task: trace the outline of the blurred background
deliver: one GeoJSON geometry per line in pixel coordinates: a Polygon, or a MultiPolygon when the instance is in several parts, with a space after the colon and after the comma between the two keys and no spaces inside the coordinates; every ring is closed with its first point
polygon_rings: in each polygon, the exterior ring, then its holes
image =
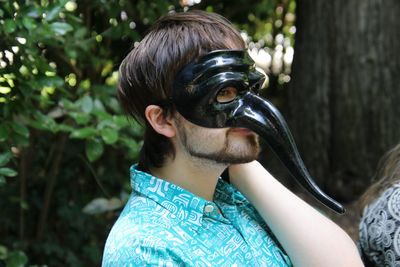
{"type": "Polygon", "coordinates": [[[339,223],[356,239],[358,211],[355,204],[362,193],[371,183],[378,160],[386,151],[400,141],[400,19],[400,2],[396,0],[320,0],[238,0],[222,1],[188,0],[131,0],[108,1],[104,0],[64,0],[10,1],[0,0],[0,266],[99,266],[106,237],[130,193],[129,166],[136,162],[141,143],[142,127],[122,114],[116,98],[117,69],[121,61],[142,37],[157,18],[170,12],[198,9],[216,12],[230,19],[241,32],[255,61],[268,75],[268,84],[261,94],[270,100],[284,113],[305,163],[318,185],[330,195],[345,204],[350,212],[340,218],[313,201],[297,185],[266,146],[259,160],[282,182],[339,223]]]}

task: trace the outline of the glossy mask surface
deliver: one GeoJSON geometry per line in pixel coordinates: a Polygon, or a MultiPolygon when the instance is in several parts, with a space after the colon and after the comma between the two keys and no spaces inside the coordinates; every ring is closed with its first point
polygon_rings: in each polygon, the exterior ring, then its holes
{"type": "Polygon", "coordinates": [[[343,213],[344,209],[341,205],[321,191],[311,178],[299,154],[291,134],[281,113],[268,101],[258,96],[257,92],[266,77],[255,69],[254,62],[244,50],[218,50],[209,53],[198,60],[185,66],[175,79],[172,98],[178,112],[189,121],[199,126],[210,128],[239,127],[247,128],[253,131],[263,138],[287,168],[294,178],[322,203],[339,213],[343,213]],[[217,101],[217,97],[223,88],[234,88],[236,95],[223,103],[217,101]]]}
{"type": "Polygon", "coordinates": [[[264,80],[265,76],[259,72],[255,70],[254,63],[246,52],[240,50],[230,51],[215,51],[208,54],[195,63],[188,64],[178,75],[175,80],[173,94],[173,101],[179,112],[188,120],[197,125],[210,128],[220,128],[227,127],[227,122],[232,116],[234,111],[238,106],[238,102],[243,95],[252,89],[257,90],[260,85],[264,80]],[[215,101],[219,90],[227,87],[235,87],[238,91],[238,97],[233,101],[223,104],[215,101]]]}

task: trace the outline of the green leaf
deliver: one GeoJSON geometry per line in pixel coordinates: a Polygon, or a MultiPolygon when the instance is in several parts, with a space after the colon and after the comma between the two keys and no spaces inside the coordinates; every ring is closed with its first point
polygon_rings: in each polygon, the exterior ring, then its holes
{"type": "Polygon", "coordinates": [[[29,131],[27,127],[19,123],[14,122],[11,124],[14,131],[20,135],[26,138],[30,137],[29,136],[29,131]]]}
{"type": "MultiPolygon", "coordinates": [[[[2,245],[0,245],[0,259],[2,260],[6,259],[8,254],[8,250],[7,247],[6,247],[2,245]]],[[[0,178],[0,185],[1,183],[1,176],[0,178]]],[[[4,180],[4,177],[3,178],[4,180]]]]}
{"type": "Polygon", "coordinates": [[[0,176],[15,177],[18,173],[14,170],[10,168],[0,168],[0,176]]]}
{"type": "Polygon", "coordinates": [[[28,261],[28,259],[25,253],[21,251],[15,251],[11,253],[10,254],[6,261],[6,266],[9,267],[24,267],[25,265],[28,261]]]}
{"type": "Polygon", "coordinates": [[[103,154],[104,150],[104,148],[102,142],[96,139],[91,139],[87,140],[85,149],[86,155],[90,162],[94,162],[96,160],[103,154]]]}
{"type": "Polygon", "coordinates": [[[52,29],[54,33],[61,35],[65,35],[68,32],[73,30],[73,28],[70,24],[62,22],[55,22],[51,24],[50,23],[50,28],[52,29]]]}
{"type": "Polygon", "coordinates": [[[69,100],[64,98],[64,99],[61,100],[62,102],[63,107],[68,110],[74,110],[78,108],[77,104],[69,100]]]}
{"type": "Polygon", "coordinates": [[[10,19],[6,19],[8,20],[5,20],[4,24],[4,28],[6,33],[11,33],[15,31],[17,26],[14,20],[10,19]]]}
{"type": "Polygon", "coordinates": [[[127,151],[129,156],[129,158],[135,158],[138,156],[140,149],[141,146],[133,139],[129,138],[125,138],[121,137],[121,140],[123,144],[127,147],[127,151]]]}
{"type": "Polygon", "coordinates": [[[30,121],[29,123],[31,127],[32,127],[39,130],[48,130],[43,124],[37,121],[30,121]]]}
{"type": "Polygon", "coordinates": [[[0,142],[7,140],[8,136],[9,136],[7,128],[3,125],[0,125],[0,142]]]}
{"type": "Polygon", "coordinates": [[[59,124],[57,125],[57,129],[58,131],[67,132],[73,132],[74,130],[74,128],[68,125],[64,124],[59,124]]]}
{"type": "Polygon", "coordinates": [[[6,184],[6,180],[4,176],[0,176],[0,186],[2,186],[6,184]]]}
{"type": "Polygon", "coordinates": [[[81,125],[84,124],[88,123],[90,119],[90,115],[85,113],[79,112],[70,112],[69,114],[77,123],[81,125]]]}
{"type": "Polygon", "coordinates": [[[83,112],[88,113],[90,113],[92,111],[93,107],[93,101],[91,97],[87,95],[85,96],[81,99],[81,105],[83,112]]]}
{"type": "Polygon", "coordinates": [[[59,129],[57,129],[57,124],[53,118],[48,115],[45,115],[39,112],[35,115],[36,120],[32,120],[30,123],[32,126],[38,129],[52,131],[50,132],[55,132],[59,129]]]}
{"type": "Polygon", "coordinates": [[[51,21],[55,19],[59,14],[62,8],[60,6],[56,6],[47,13],[46,14],[46,18],[44,18],[48,21],[51,21]]]}
{"type": "MultiPolygon", "coordinates": [[[[55,87],[60,87],[64,85],[64,80],[62,79],[58,76],[53,76],[55,77],[41,77],[41,78],[37,80],[37,84],[41,87],[47,86],[50,87],[54,86],[55,87]]],[[[45,66],[43,66],[44,68],[48,67],[47,63],[46,65],[42,64],[45,66]]]]}
{"type": "Polygon", "coordinates": [[[105,111],[95,110],[94,109],[93,114],[97,117],[98,121],[110,120],[111,122],[112,118],[112,114],[111,116],[108,112],[105,111]]]}
{"type": "Polygon", "coordinates": [[[32,5],[30,6],[29,6],[27,11],[26,12],[26,16],[33,18],[37,18],[41,16],[41,12],[36,6],[32,5]]]}
{"type": "Polygon", "coordinates": [[[97,111],[104,111],[105,109],[104,105],[103,104],[99,99],[95,99],[94,102],[94,110],[97,111]]]}
{"type": "Polygon", "coordinates": [[[0,166],[3,166],[9,162],[12,157],[12,154],[9,152],[4,153],[0,154],[0,166]]]}
{"type": "Polygon", "coordinates": [[[79,129],[72,132],[70,136],[71,138],[84,139],[86,138],[95,136],[97,134],[97,130],[95,128],[89,127],[86,127],[79,129]]]}
{"type": "Polygon", "coordinates": [[[36,28],[37,26],[37,25],[34,19],[33,19],[29,17],[23,17],[22,22],[22,23],[26,29],[31,30],[36,28]]]}
{"type": "Polygon", "coordinates": [[[111,98],[106,102],[107,106],[111,108],[114,112],[119,113],[120,113],[120,106],[118,100],[115,98],[111,98]]]}
{"type": "Polygon", "coordinates": [[[112,144],[118,141],[118,131],[115,130],[111,128],[104,128],[101,130],[101,134],[102,138],[106,144],[112,144]]]}
{"type": "Polygon", "coordinates": [[[111,114],[108,118],[100,119],[99,118],[99,123],[97,125],[97,129],[101,130],[108,127],[109,128],[117,129],[118,128],[117,126],[112,119],[112,118],[111,114]]]}
{"type": "Polygon", "coordinates": [[[78,52],[76,50],[72,49],[66,47],[65,50],[64,50],[67,56],[72,59],[76,59],[78,56],[78,52]]]}
{"type": "Polygon", "coordinates": [[[119,127],[122,128],[128,126],[129,126],[129,122],[126,116],[118,115],[120,116],[114,115],[113,118],[114,123],[119,127]]]}

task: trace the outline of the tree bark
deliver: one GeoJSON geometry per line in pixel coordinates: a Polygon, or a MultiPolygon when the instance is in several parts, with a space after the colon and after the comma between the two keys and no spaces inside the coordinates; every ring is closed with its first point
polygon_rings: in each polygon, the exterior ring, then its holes
{"type": "Polygon", "coordinates": [[[397,16],[400,12],[400,2],[396,0],[363,0],[321,1],[299,0],[297,3],[295,49],[291,81],[288,91],[288,106],[289,124],[307,167],[319,185],[336,198],[346,201],[354,200],[370,183],[379,158],[389,149],[400,141],[400,58],[397,53],[400,48],[400,21],[397,16]]]}

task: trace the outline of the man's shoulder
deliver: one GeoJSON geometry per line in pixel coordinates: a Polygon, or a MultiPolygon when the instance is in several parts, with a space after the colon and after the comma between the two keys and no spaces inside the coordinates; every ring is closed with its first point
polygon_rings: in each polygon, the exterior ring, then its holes
{"type": "Polygon", "coordinates": [[[102,267],[121,266],[184,266],[182,258],[176,253],[162,237],[154,233],[151,228],[145,228],[139,226],[128,229],[128,232],[126,228],[121,231],[118,227],[114,227],[107,239],[103,254],[102,267]]]}
{"type": "Polygon", "coordinates": [[[160,238],[160,232],[163,232],[163,227],[157,224],[158,223],[145,222],[134,216],[123,216],[118,219],[112,228],[107,239],[106,244],[105,250],[110,250],[113,252],[124,250],[131,250],[135,248],[144,246],[149,247],[153,247],[160,248],[165,247],[165,243],[160,238]]]}
{"type": "Polygon", "coordinates": [[[109,235],[114,235],[118,237],[123,233],[122,238],[132,235],[138,236],[145,235],[151,235],[158,231],[162,231],[164,228],[173,224],[174,219],[168,211],[155,201],[149,198],[139,195],[132,194],[129,199],[119,217],[115,223],[109,235]]]}
{"type": "MultiPolygon", "coordinates": [[[[167,266],[172,263],[174,264],[169,266],[180,266],[181,259],[175,252],[170,249],[169,241],[165,238],[168,234],[167,228],[155,220],[142,219],[132,214],[125,216],[121,216],[114,225],[110,232],[105,245],[103,256],[103,266],[129,266],[156,265],[167,266]]],[[[156,215],[153,219],[157,217],[156,215]]]]}

